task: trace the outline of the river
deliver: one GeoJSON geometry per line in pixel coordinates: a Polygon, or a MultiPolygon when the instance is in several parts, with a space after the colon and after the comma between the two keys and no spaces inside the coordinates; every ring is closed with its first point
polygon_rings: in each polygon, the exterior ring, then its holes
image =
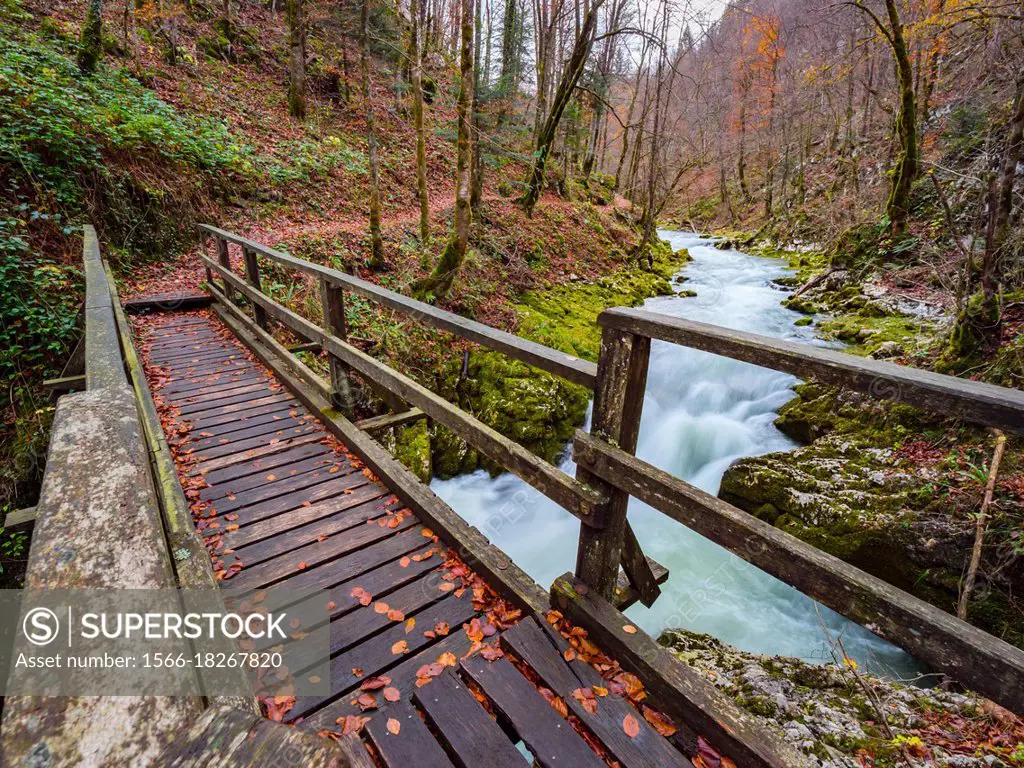
{"type": "MultiPolygon", "coordinates": [[[[629,518],[645,552],[670,569],[670,576],[653,608],[635,604],[626,615],[655,637],[665,628],[680,627],[710,634],[740,649],[766,654],[792,656],[816,663],[833,661],[826,635],[841,639],[848,655],[869,671],[889,677],[911,677],[923,669],[911,656],[635,499],[630,503],[629,518]]],[[[778,409],[791,398],[796,377],[657,341],[653,342],[637,455],[645,460],[714,494],[726,469],[737,458],[793,448],[796,444],[772,425],[778,409]]],[[[801,315],[780,305],[786,294],[770,282],[791,272],[782,261],[712,247],[712,240],[690,233],[661,231],[675,249],[688,248],[693,259],[682,271],[693,297],[672,296],[652,298],[644,306],[650,311],[811,344],[821,344],[811,328],[794,325],[801,315]]],[[[466,520],[476,526],[543,587],[574,567],[579,525],[575,518],[510,473],[493,478],[480,471],[430,485],[466,520]]],[[[575,464],[567,457],[561,467],[573,475],[575,464]]]]}

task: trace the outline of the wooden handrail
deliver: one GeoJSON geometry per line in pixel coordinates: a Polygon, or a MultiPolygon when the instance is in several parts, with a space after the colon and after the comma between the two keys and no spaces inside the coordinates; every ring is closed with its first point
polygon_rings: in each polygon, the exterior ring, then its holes
{"type": "MultiPolygon", "coordinates": [[[[411,379],[264,295],[217,262],[201,255],[202,264],[232,289],[263,309],[265,313],[307,340],[315,342],[355,371],[402,398],[519,477],[536,488],[593,528],[602,528],[606,499],[599,492],[578,481],[411,379]]],[[[215,296],[230,306],[226,293],[216,291],[215,296]]]]}
{"type": "Polygon", "coordinates": [[[1024,711],[1024,651],[1019,649],[803,541],[590,434],[578,430],[574,445],[575,460],[590,472],[834,610],[900,646],[934,667],[1015,711],[1024,711]]]}
{"type": "Polygon", "coordinates": [[[597,321],[601,326],[643,337],[665,341],[862,392],[880,399],[897,401],[978,424],[1024,433],[1024,392],[938,373],[856,356],[828,349],[801,344],[631,308],[613,308],[600,313],[597,321]]]}
{"type": "Polygon", "coordinates": [[[596,365],[573,356],[432,306],[337,270],[300,259],[239,235],[208,225],[200,224],[198,228],[223,242],[230,242],[285,266],[305,272],[423,322],[445,330],[465,339],[497,351],[580,385],[593,389],[596,373],[596,365]]]}

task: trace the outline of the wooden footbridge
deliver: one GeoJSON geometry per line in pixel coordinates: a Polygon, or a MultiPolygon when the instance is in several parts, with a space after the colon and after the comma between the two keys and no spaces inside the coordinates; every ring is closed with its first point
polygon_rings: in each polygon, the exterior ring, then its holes
{"type": "Polygon", "coordinates": [[[1024,652],[774,528],[635,457],[651,339],[700,349],[1002,429],[1024,429],[1024,396],[1019,392],[631,309],[612,309],[601,314],[602,346],[596,365],[418,302],[345,273],[304,261],[221,229],[203,225],[207,296],[167,296],[126,306],[151,316],[133,326],[91,230],[86,228],[83,354],[65,386],[85,390],[59,399],[26,586],[229,586],[242,589],[315,588],[330,591],[330,693],[267,702],[275,723],[248,697],[9,698],[3,711],[3,750],[10,765],[247,765],[287,760],[315,765],[458,766],[713,766],[798,766],[806,760],[780,737],[630,623],[620,611],[637,600],[652,605],[668,572],[644,555],[627,519],[628,499],[635,497],[913,654],[935,670],[1017,712],[1024,711],[1024,652]],[[575,436],[576,477],[569,476],[353,344],[346,334],[345,298],[351,293],[594,390],[593,429],[575,436]],[[424,418],[443,426],[580,518],[576,566],[545,591],[391,456],[377,440],[383,431],[424,418]],[[320,283],[323,324],[287,308],[261,290],[261,263],[310,275],[320,283]],[[355,419],[353,388],[368,385],[388,405],[389,413],[355,419]],[[321,377],[299,358],[299,350],[326,357],[331,377],[321,377]]]}

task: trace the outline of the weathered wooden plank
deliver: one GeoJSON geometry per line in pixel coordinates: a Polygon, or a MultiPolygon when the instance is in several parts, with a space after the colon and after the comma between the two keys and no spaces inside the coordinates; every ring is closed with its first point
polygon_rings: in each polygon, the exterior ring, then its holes
{"type": "Polygon", "coordinates": [[[327,350],[363,376],[423,410],[427,415],[536,488],[593,527],[602,527],[606,499],[592,488],[570,477],[557,468],[435,394],[410,378],[381,363],[355,347],[328,334],[311,322],[250,288],[245,283],[210,260],[205,261],[210,267],[249,299],[262,305],[272,317],[305,337],[319,342],[327,350]]]}
{"type": "MultiPolygon", "coordinates": [[[[423,546],[422,528],[415,526],[399,534],[349,554],[344,557],[294,573],[289,577],[279,582],[279,586],[291,589],[327,589],[372,570],[381,564],[415,552],[423,546]]],[[[346,592],[345,599],[352,599],[346,592]]]]}
{"type": "MultiPolygon", "coordinates": [[[[577,576],[608,599],[614,599],[620,563],[624,565],[632,585],[645,605],[650,606],[661,591],[630,529],[627,538],[627,519],[628,495],[587,471],[586,467],[577,466],[577,477],[580,482],[597,488],[608,500],[603,527],[599,528],[584,523],[580,528],[576,568],[577,576]]],[[[593,405],[592,431],[602,434],[631,453],[636,448],[648,367],[650,339],[614,330],[606,330],[602,335],[593,405]]]]}
{"type": "MultiPolygon", "coordinates": [[[[284,434],[278,436],[273,433],[244,438],[232,439],[225,443],[219,443],[203,447],[194,447],[192,451],[193,455],[201,460],[210,460],[239,453],[250,449],[287,442],[291,442],[315,434],[325,437],[326,433],[316,422],[308,422],[300,426],[284,430],[284,434]]],[[[187,418],[187,414],[183,414],[183,418],[187,418]]]]}
{"type": "Polygon", "coordinates": [[[796,343],[630,308],[615,308],[601,313],[597,321],[603,326],[655,338],[831,384],[861,391],[879,399],[900,401],[944,415],[957,417],[985,425],[1019,432],[1024,431],[1024,392],[965,379],[847,354],[833,350],[796,343]]]}
{"type": "Polygon", "coordinates": [[[397,413],[390,413],[368,418],[355,422],[355,426],[364,431],[370,433],[401,426],[426,418],[426,414],[416,407],[397,413]]]}
{"type": "Polygon", "coordinates": [[[3,526],[7,528],[26,523],[35,521],[37,517],[37,507],[33,506],[13,511],[6,516],[3,526]]]}
{"type": "Polygon", "coordinates": [[[262,345],[258,337],[246,327],[216,307],[214,311],[235,333],[319,419],[336,436],[372,470],[426,524],[436,532],[477,572],[486,578],[501,596],[540,615],[544,614],[550,606],[546,593],[499,549],[493,545],[475,528],[469,525],[411,472],[387,452],[382,446],[337,413],[323,396],[290,373],[273,351],[262,345]]]}
{"type": "Polygon", "coordinates": [[[360,473],[350,473],[345,476],[332,478],[323,483],[256,502],[246,507],[226,507],[222,510],[218,505],[223,501],[231,502],[230,498],[213,503],[217,515],[212,518],[222,523],[224,514],[237,515],[237,524],[243,527],[251,523],[302,508],[305,503],[314,503],[341,495],[347,495],[346,491],[352,491],[370,482],[360,473]]]}
{"type": "Polygon", "coordinates": [[[216,396],[220,396],[241,391],[258,391],[268,385],[266,377],[257,375],[251,375],[243,378],[224,378],[212,377],[201,387],[178,392],[160,392],[168,404],[189,403],[216,396]]]}
{"type": "Polygon", "coordinates": [[[295,461],[333,455],[332,449],[321,443],[310,443],[278,454],[255,459],[220,470],[204,472],[203,468],[199,467],[199,474],[203,475],[208,483],[215,485],[229,483],[234,479],[248,476],[257,473],[262,473],[268,470],[289,465],[295,461]]]}
{"type": "MultiPolygon", "coordinates": [[[[433,631],[436,624],[426,624],[423,609],[446,598],[448,594],[439,590],[429,577],[415,582],[388,594],[373,591],[360,580],[357,585],[373,595],[375,603],[384,603],[392,610],[401,611],[406,617],[416,618],[415,625],[407,634],[423,635],[424,631],[433,631]]],[[[389,626],[395,626],[395,621],[372,609],[364,610],[360,608],[332,621],[330,628],[330,651],[332,655],[345,651],[389,626]]],[[[394,579],[400,578],[404,569],[398,562],[393,562],[387,575],[394,579]]],[[[439,562],[436,558],[432,567],[437,567],[439,562]]],[[[410,557],[408,568],[414,567],[410,557]]],[[[450,631],[460,631],[457,626],[450,631]]]]}
{"type": "MultiPolygon", "coordinates": [[[[241,589],[256,589],[284,579],[289,575],[337,559],[346,554],[378,541],[392,536],[417,524],[415,519],[410,517],[401,521],[397,528],[384,528],[374,525],[364,525],[345,537],[335,537],[290,551],[286,551],[286,544],[282,543],[281,549],[285,550],[281,555],[251,567],[246,567],[231,580],[231,586],[241,589]]],[[[275,542],[276,538],[268,541],[275,542]]]]}
{"type": "MultiPolygon", "coordinates": [[[[364,641],[332,658],[330,665],[331,687],[337,689],[328,696],[299,696],[291,713],[298,717],[321,707],[329,701],[356,689],[366,679],[384,674],[405,660],[408,654],[414,654],[435,643],[438,638],[428,638],[420,631],[405,632],[404,622],[399,622],[387,630],[364,641]],[[405,642],[408,651],[396,653],[391,649],[398,642],[405,642]]],[[[452,632],[464,633],[460,626],[477,614],[468,595],[461,599],[450,596],[427,607],[415,615],[417,625],[431,627],[440,622],[447,622],[452,628],[452,632]]],[[[373,607],[369,606],[361,610],[373,611],[373,607]]]]}
{"type": "MultiPolygon", "coordinates": [[[[293,510],[288,515],[279,515],[244,526],[236,530],[227,532],[222,535],[225,548],[238,550],[257,541],[284,533],[298,537],[300,544],[308,543],[308,533],[312,524],[328,518],[341,520],[341,513],[361,507],[369,502],[390,498],[387,490],[377,484],[367,484],[356,488],[349,494],[344,494],[293,510]]],[[[360,517],[365,513],[364,521],[374,514],[371,507],[360,511],[360,517]]]]}
{"type": "Polygon", "coordinates": [[[63,393],[84,390],[86,387],[86,379],[84,375],[76,375],[59,378],[43,380],[43,388],[54,392],[63,393]]]}
{"type": "Polygon", "coordinates": [[[769,768],[792,768],[809,766],[810,762],[794,748],[784,742],[780,733],[769,732],[753,715],[744,711],[695,671],[661,647],[643,631],[629,633],[623,629],[632,623],[610,604],[568,573],[555,580],[552,586],[552,603],[573,622],[588,631],[590,639],[621,664],[623,669],[636,675],[665,712],[678,721],[689,724],[739,765],[769,768]]]}
{"type": "Polygon", "coordinates": [[[404,702],[396,702],[367,724],[366,731],[384,765],[390,768],[411,768],[411,766],[429,766],[433,768],[449,768],[453,765],[411,705],[404,702]],[[389,723],[392,719],[397,723],[396,734],[389,730],[389,723]]]}
{"type": "MultiPolygon", "coordinates": [[[[616,587],[614,604],[620,611],[624,611],[629,607],[639,601],[639,595],[631,585],[625,572],[620,570],[616,587]]],[[[648,556],[647,561],[656,582],[660,585],[666,582],[670,574],[667,568],[648,556]]]]}
{"type": "MultiPolygon", "coordinates": [[[[242,548],[234,547],[243,562],[252,565],[296,551],[305,553],[309,547],[332,538],[341,538],[347,542],[353,535],[352,528],[359,528],[354,534],[362,534],[368,526],[368,522],[384,516],[388,511],[387,498],[377,498],[340,512],[328,519],[318,521],[290,530],[286,536],[277,535],[249,543],[242,548]]],[[[395,531],[403,528],[396,526],[395,531]]]]}
{"type": "Polygon", "coordinates": [[[284,497],[291,503],[297,498],[300,505],[305,501],[313,502],[315,495],[318,499],[327,498],[364,483],[368,480],[360,472],[357,478],[351,476],[359,471],[349,463],[335,465],[337,471],[331,472],[329,468],[321,468],[310,472],[279,479],[272,473],[264,476],[265,483],[246,490],[240,490],[218,500],[212,505],[219,515],[261,505],[266,502],[284,497]]]}
{"type": "Polygon", "coordinates": [[[478,685],[497,710],[510,724],[535,757],[537,763],[544,768],[558,768],[565,766],[584,768],[605,768],[605,763],[591,749],[569,722],[560,717],[528,680],[505,658],[490,662],[478,656],[463,661],[460,668],[478,685]]]}
{"type": "Polygon", "coordinates": [[[268,439],[281,438],[297,434],[299,430],[309,424],[308,420],[303,420],[289,416],[283,419],[265,421],[260,424],[246,426],[228,433],[212,434],[208,437],[202,437],[189,443],[189,447],[194,453],[209,448],[226,445],[235,440],[244,440],[261,437],[268,439]]]}
{"type": "Polygon", "coordinates": [[[281,392],[281,388],[268,387],[256,384],[250,391],[234,391],[226,393],[213,393],[209,396],[187,402],[176,403],[177,414],[186,420],[189,415],[205,413],[205,412],[240,403],[257,402],[266,397],[281,392]]]}
{"type": "Polygon", "coordinates": [[[210,471],[227,467],[253,459],[287,451],[293,448],[324,439],[321,433],[312,433],[305,436],[284,440],[277,444],[254,448],[238,453],[206,460],[197,468],[189,471],[191,475],[203,470],[210,471]]]}
{"type": "Polygon", "coordinates": [[[301,260],[248,239],[207,225],[199,225],[202,230],[243,246],[281,264],[292,267],[345,288],[390,308],[484,346],[496,350],[553,374],[590,388],[594,385],[597,370],[593,364],[569,355],[409,298],[342,272],[301,260]]]}
{"type": "Polygon", "coordinates": [[[577,432],[575,448],[577,462],[631,494],[781,580],[902,647],[924,661],[1015,711],[1024,710],[1024,651],[1009,644],[806,543],[753,516],[583,432],[577,432]]]}
{"type": "Polygon", "coordinates": [[[274,398],[272,402],[244,411],[237,410],[226,413],[188,419],[187,423],[196,431],[206,431],[229,424],[253,423],[260,417],[284,414],[298,406],[299,402],[293,397],[286,397],[280,398],[274,398]]]}
{"type": "Polygon", "coordinates": [[[414,694],[415,699],[433,727],[440,735],[455,763],[460,768],[478,768],[483,765],[492,768],[524,768],[524,758],[501,729],[487,713],[461,680],[448,671],[434,679],[430,685],[418,690],[414,694]]]}
{"type": "MultiPolygon", "coordinates": [[[[261,281],[257,255],[252,249],[243,248],[243,257],[245,268],[247,282],[256,290],[262,292],[261,281]]],[[[254,304],[252,307],[254,321],[260,328],[267,329],[268,321],[265,311],[259,306],[254,304]]]]}
{"type": "MultiPolygon", "coordinates": [[[[417,689],[416,672],[422,665],[436,663],[444,654],[450,653],[459,658],[468,652],[471,642],[463,631],[453,631],[449,636],[406,659],[397,666],[388,670],[386,675],[392,679],[391,686],[398,689],[403,700],[408,699],[413,691],[417,689]]],[[[309,728],[336,728],[336,720],[347,715],[360,714],[360,708],[351,702],[353,695],[343,695],[332,703],[308,716],[302,724],[309,728]]]]}
{"type": "Polygon", "coordinates": [[[584,667],[593,672],[585,663],[569,664],[554,645],[552,637],[531,618],[525,618],[502,634],[501,642],[537,673],[542,682],[564,700],[570,709],[623,765],[645,768],[653,764],[661,768],[692,768],[692,763],[649,725],[641,713],[620,696],[613,693],[595,698],[596,712],[591,714],[572,693],[581,688],[592,690],[592,685],[607,686],[595,672],[584,681],[575,671],[584,667]],[[637,736],[630,738],[623,729],[623,722],[629,714],[636,719],[639,732],[637,736]]]}
{"type": "Polygon", "coordinates": [[[203,308],[209,305],[212,300],[210,296],[201,292],[179,292],[154,295],[125,300],[123,304],[124,310],[130,314],[139,314],[147,312],[178,311],[203,308]]]}
{"type": "Polygon", "coordinates": [[[213,706],[205,711],[180,732],[159,758],[158,764],[167,768],[240,768],[258,765],[298,765],[316,768],[371,767],[373,763],[366,751],[362,749],[363,761],[350,741],[345,753],[335,743],[311,733],[273,722],[252,713],[245,713],[227,706],[213,706]]]}

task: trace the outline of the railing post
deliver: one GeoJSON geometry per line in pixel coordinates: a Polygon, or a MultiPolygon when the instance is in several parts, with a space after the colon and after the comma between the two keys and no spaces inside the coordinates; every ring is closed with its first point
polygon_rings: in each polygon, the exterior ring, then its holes
{"type": "MultiPolygon", "coordinates": [[[[210,237],[206,232],[201,230],[201,241],[202,255],[205,259],[209,257],[209,245],[210,237]]],[[[212,271],[208,266],[204,266],[206,281],[208,285],[213,285],[213,276],[212,271]]]]}
{"type": "MultiPolygon", "coordinates": [[[[248,248],[243,248],[243,254],[245,266],[247,283],[256,291],[262,292],[260,275],[256,253],[248,248]]],[[[254,320],[259,327],[266,330],[268,325],[266,310],[256,302],[251,302],[254,320]]]]}
{"type": "MultiPolygon", "coordinates": [[[[342,288],[331,284],[325,279],[321,277],[321,295],[325,329],[330,333],[347,341],[347,329],[344,310],[344,292],[342,288]]],[[[355,415],[348,366],[328,351],[331,378],[332,398],[333,404],[343,412],[350,419],[355,415]]]]}
{"type": "MultiPolygon", "coordinates": [[[[224,238],[217,237],[218,255],[219,263],[229,272],[231,268],[228,247],[228,243],[224,238]]],[[[222,280],[223,289],[225,296],[229,301],[236,302],[235,290],[226,280],[222,280]]]]}
{"type": "MultiPolygon", "coordinates": [[[[631,453],[636,449],[649,361],[650,338],[606,327],[603,331],[597,371],[591,432],[631,453]]],[[[626,514],[629,495],[597,477],[582,466],[577,467],[577,479],[601,491],[609,499],[604,528],[596,529],[581,523],[576,570],[579,579],[606,599],[613,600],[626,536],[626,514]]]]}

